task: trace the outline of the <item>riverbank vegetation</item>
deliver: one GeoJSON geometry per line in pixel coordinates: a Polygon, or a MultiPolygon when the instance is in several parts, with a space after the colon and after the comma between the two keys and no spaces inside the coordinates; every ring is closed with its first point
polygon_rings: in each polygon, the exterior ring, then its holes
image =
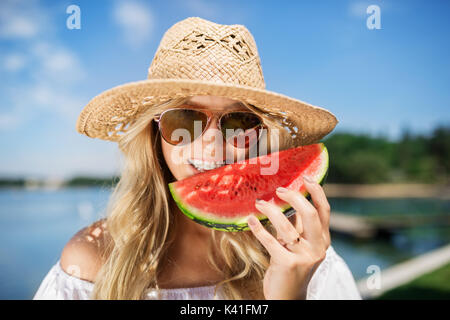
{"type": "Polygon", "coordinates": [[[330,166],[327,182],[332,183],[366,184],[379,183],[422,183],[445,184],[450,183],[448,174],[450,167],[450,127],[441,126],[434,129],[429,136],[421,135],[412,135],[408,130],[404,131],[399,141],[393,142],[384,137],[373,137],[362,134],[340,133],[331,135],[323,140],[329,151],[330,159],[330,166]]]}

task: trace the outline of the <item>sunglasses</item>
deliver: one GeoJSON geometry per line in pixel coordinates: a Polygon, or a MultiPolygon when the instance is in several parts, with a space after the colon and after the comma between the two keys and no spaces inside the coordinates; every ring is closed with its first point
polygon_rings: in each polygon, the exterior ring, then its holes
{"type": "Polygon", "coordinates": [[[187,144],[192,142],[206,131],[213,117],[218,117],[218,129],[220,130],[225,141],[237,148],[248,148],[260,139],[264,125],[262,118],[253,112],[247,111],[215,111],[208,109],[195,109],[188,106],[184,106],[181,108],[175,108],[166,110],[156,117],[155,120],[158,124],[160,132],[164,140],[170,144],[179,146],[187,144]],[[189,135],[190,140],[184,141],[183,137],[174,132],[178,129],[184,129],[189,135]],[[194,129],[197,123],[197,130],[194,129]]]}

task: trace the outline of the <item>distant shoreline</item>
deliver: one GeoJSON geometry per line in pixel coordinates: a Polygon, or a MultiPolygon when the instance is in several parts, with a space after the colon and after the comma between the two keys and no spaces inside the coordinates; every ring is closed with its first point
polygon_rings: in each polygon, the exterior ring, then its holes
{"type": "MultiPolygon", "coordinates": [[[[408,183],[361,184],[347,184],[325,183],[323,188],[327,197],[340,198],[371,198],[375,199],[380,198],[436,198],[446,200],[450,200],[450,185],[408,183]]],[[[56,184],[42,185],[38,184],[28,185],[4,185],[0,186],[0,190],[12,189],[34,191],[32,190],[52,191],[75,188],[97,188],[112,189],[114,185],[111,180],[104,179],[103,183],[69,184],[56,184]]]]}
{"type": "Polygon", "coordinates": [[[327,197],[337,197],[360,198],[437,198],[445,200],[450,199],[450,185],[428,184],[418,184],[414,183],[408,184],[404,183],[400,184],[391,184],[387,183],[383,184],[336,184],[330,183],[325,185],[323,187],[327,197]]]}

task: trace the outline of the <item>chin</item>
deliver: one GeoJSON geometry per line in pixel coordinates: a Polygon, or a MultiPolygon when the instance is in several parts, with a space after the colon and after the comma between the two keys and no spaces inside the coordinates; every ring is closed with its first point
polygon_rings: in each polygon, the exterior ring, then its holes
{"type": "Polygon", "coordinates": [[[178,167],[176,171],[173,175],[176,179],[177,181],[182,180],[189,177],[201,172],[196,169],[196,168],[189,164],[187,165],[182,165],[182,167],[178,167]]]}

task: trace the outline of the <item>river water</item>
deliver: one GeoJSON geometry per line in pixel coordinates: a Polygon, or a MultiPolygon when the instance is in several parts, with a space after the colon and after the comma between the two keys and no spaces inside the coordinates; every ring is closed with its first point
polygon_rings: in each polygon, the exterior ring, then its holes
{"type": "MultiPolygon", "coordinates": [[[[58,259],[65,244],[78,230],[102,217],[110,194],[108,189],[91,187],[93,188],[73,188],[53,190],[0,189],[0,299],[31,299],[45,275],[58,259]]],[[[450,231],[448,227],[438,226],[423,226],[398,232],[391,240],[359,241],[333,236],[332,244],[337,253],[342,256],[352,271],[356,280],[367,275],[366,270],[371,265],[377,265],[382,269],[450,242],[450,231]]],[[[333,211],[340,211],[358,215],[384,215],[388,220],[391,215],[435,214],[442,215],[450,215],[450,201],[433,199],[362,199],[328,198],[333,211]]]]}

